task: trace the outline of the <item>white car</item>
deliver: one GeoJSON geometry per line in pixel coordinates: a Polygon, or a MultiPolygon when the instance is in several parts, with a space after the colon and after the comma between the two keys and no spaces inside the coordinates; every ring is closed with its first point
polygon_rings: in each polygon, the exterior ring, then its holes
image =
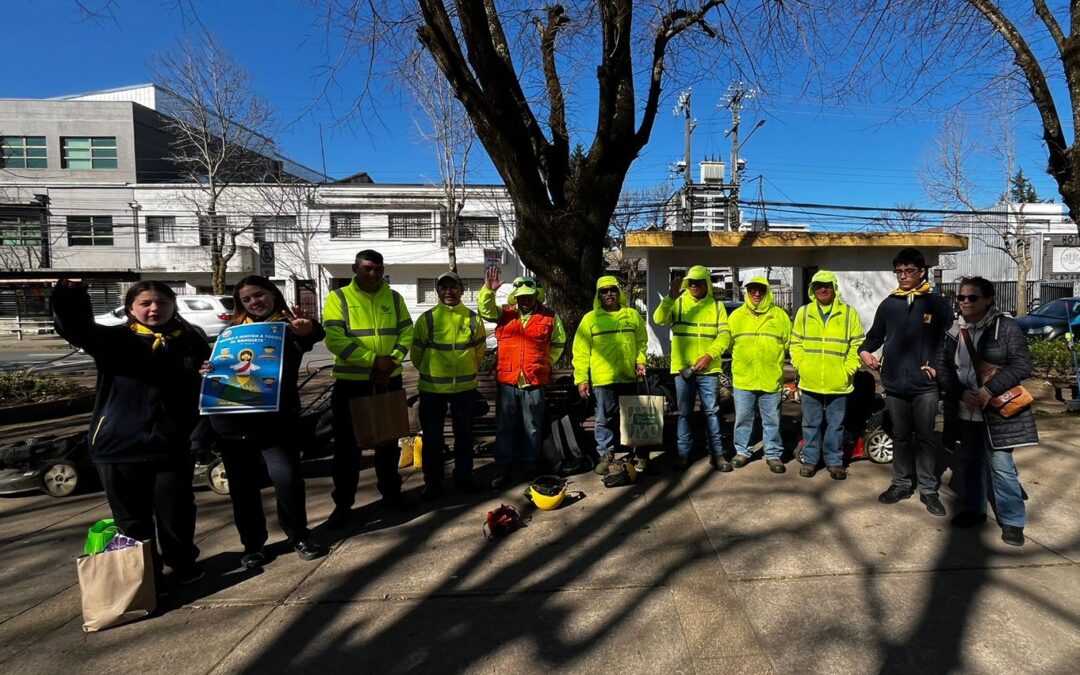
{"type": "MultiPolygon", "coordinates": [[[[177,299],[178,313],[209,341],[216,339],[220,333],[232,320],[234,303],[232,296],[198,295],[179,295],[177,299]]],[[[126,322],[126,315],[123,305],[112,311],[95,316],[95,322],[101,325],[118,325],[126,322]]]]}

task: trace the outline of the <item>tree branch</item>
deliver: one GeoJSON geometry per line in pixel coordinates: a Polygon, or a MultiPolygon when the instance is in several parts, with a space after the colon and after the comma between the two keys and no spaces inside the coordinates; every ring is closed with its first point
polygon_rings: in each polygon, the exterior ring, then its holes
{"type": "Polygon", "coordinates": [[[1065,39],[1061,27],[1052,13],[1047,6],[1044,0],[1033,0],[1034,8],[1036,13],[1042,21],[1051,35],[1057,48],[1059,55],[1063,54],[1065,50],[1065,39]]]}

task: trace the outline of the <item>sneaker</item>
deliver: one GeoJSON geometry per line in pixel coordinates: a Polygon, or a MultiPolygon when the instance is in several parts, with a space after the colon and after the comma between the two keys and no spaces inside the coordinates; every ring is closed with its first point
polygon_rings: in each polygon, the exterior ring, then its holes
{"type": "Polygon", "coordinates": [[[688,468],[689,464],[689,459],[688,455],[677,455],[674,462],[674,468],[679,471],[684,471],[688,468]]]}
{"type": "Polygon", "coordinates": [[[470,476],[468,477],[459,477],[454,479],[454,485],[456,490],[465,494],[479,494],[482,490],[481,486],[470,476]]]}
{"type": "Polygon", "coordinates": [[[268,560],[264,550],[260,548],[256,551],[246,552],[241,557],[240,562],[241,566],[246,569],[253,569],[263,566],[268,560]]]}
{"type": "Polygon", "coordinates": [[[643,452],[641,455],[636,455],[635,457],[634,464],[635,468],[638,472],[643,473],[647,471],[649,462],[647,454],[643,452]]]}
{"type": "Polygon", "coordinates": [[[345,528],[351,523],[352,517],[352,511],[350,507],[339,507],[334,508],[331,514],[325,522],[326,527],[333,530],[340,530],[345,528]]]}
{"type": "Polygon", "coordinates": [[[925,505],[928,512],[935,516],[944,517],[947,513],[937,494],[920,494],[920,501],[925,505]]]}
{"type": "Polygon", "coordinates": [[[615,460],[614,452],[606,452],[601,456],[599,461],[594,469],[594,473],[602,476],[607,474],[610,466],[615,460]]]}
{"type": "Polygon", "coordinates": [[[173,580],[180,585],[189,585],[197,582],[201,580],[205,577],[205,570],[197,563],[193,563],[188,567],[178,569],[174,569],[173,580]]]}
{"type": "Polygon", "coordinates": [[[848,474],[846,468],[842,466],[836,466],[832,467],[826,467],[830,477],[834,480],[846,480],[848,474]]]}
{"type": "Polygon", "coordinates": [[[878,496],[878,502],[885,504],[894,504],[902,500],[912,497],[913,492],[896,486],[890,486],[889,488],[878,496]]]}
{"type": "Polygon", "coordinates": [[[1022,527],[1003,525],[1002,528],[1002,542],[1015,546],[1024,546],[1025,540],[1022,527]]]}
{"type": "Polygon", "coordinates": [[[767,459],[767,465],[769,469],[772,473],[781,474],[786,472],[786,468],[781,459],[767,459]]]}
{"type": "Polygon", "coordinates": [[[736,456],[732,459],[731,463],[733,468],[737,469],[745,467],[749,462],[750,457],[740,454],[736,454],[736,456]]]}
{"type": "Polygon", "coordinates": [[[507,487],[510,483],[510,474],[507,472],[498,472],[491,482],[491,489],[494,491],[500,491],[507,487]]]}
{"type": "Polygon", "coordinates": [[[715,454],[710,457],[710,464],[714,470],[721,472],[729,472],[733,471],[732,464],[721,455],[715,454]]]}
{"type": "Polygon", "coordinates": [[[399,492],[398,494],[384,496],[381,501],[384,505],[397,512],[409,512],[416,508],[416,503],[410,498],[399,492]]]}
{"type": "Polygon", "coordinates": [[[985,513],[965,511],[957,514],[951,520],[951,525],[958,528],[966,528],[975,527],[986,522],[987,518],[985,513]]]}
{"type": "Polygon", "coordinates": [[[293,544],[293,548],[297,553],[301,560],[307,561],[311,561],[324,556],[328,552],[327,548],[309,538],[305,538],[298,541],[293,544]]]}
{"type": "Polygon", "coordinates": [[[816,473],[816,467],[810,464],[804,463],[799,470],[799,476],[806,478],[812,478],[816,473]]]}

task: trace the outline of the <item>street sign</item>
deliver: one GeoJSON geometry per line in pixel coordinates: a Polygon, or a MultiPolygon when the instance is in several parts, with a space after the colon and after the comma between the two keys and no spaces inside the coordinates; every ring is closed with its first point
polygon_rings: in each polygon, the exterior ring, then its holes
{"type": "Polygon", "coordinates": [[[275,275],[275,257],[274,244],[271,242],[261,242],[259,245],[259,266],[261,275],[269,278],[275,275]]]}
{"type": "Polygon", "coordinates": [[[504,262],[504,249],[484,249],[484,264],[485,268],[488,268],[502,265],[504,262]]]}

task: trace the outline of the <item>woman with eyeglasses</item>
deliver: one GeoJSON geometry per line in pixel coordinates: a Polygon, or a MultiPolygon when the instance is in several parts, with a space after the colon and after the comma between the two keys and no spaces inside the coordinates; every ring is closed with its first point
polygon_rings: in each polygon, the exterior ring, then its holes
{"type": "Polygon", "coordinates": [[[962,528],[978,526],[985,522],[989,483],[993,496],[991,501],[1006,544],[1023,546],[1026,516],[1022,490],[1012,453],[1015,448],[1039,443],[1034,416],[1030,408],[1008,418],[1002,417],[991,401],[1031,375],[1032,363],[1023,329],[994,306],[995,291],[992,283],[978,276],[962,280],[958,301],[960,317],[946,334],[938,368],[939,381],[945,393],[946,425],[958,431],[961,445],[958,472],[960,490],[960,511],[952,520],[952,525],[962,528]]]}

